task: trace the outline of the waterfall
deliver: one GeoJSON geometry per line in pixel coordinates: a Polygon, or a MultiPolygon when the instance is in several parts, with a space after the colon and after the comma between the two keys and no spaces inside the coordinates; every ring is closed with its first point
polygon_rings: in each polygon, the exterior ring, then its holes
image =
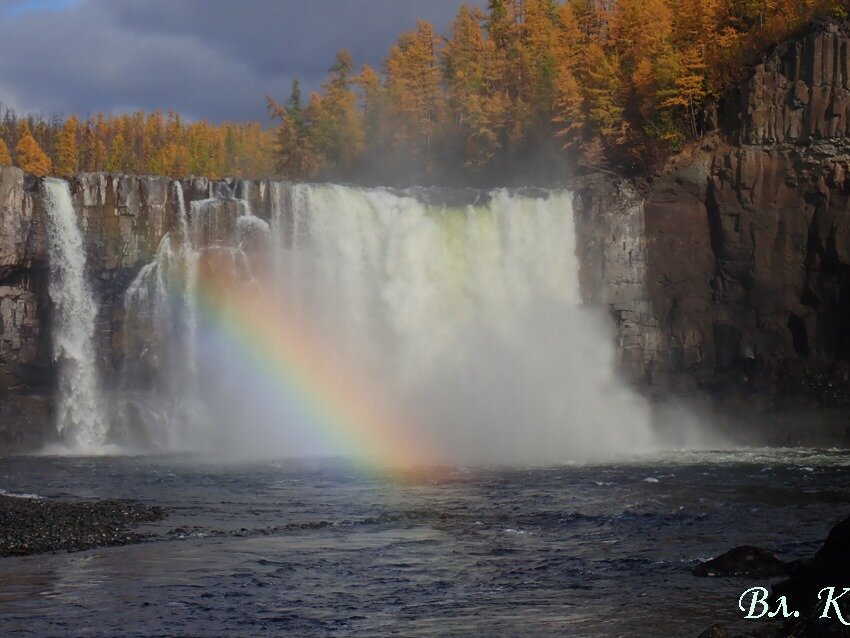
{"type": "MultiPolygon", "coordinates": [[[[458,455],[455,461],[554,462],[649,448],[653,444],[648,406],[618,378],[613,329],[609,317],[581,306],[572,195],[565,191],[525,194],[499,190],[488,193],[398,192],[331,185],[294,185],[289,187],[289,240],[279,261],[287,265],[275,284],[294,287],[296,298],[318,327],[386,382],[386,389],[422,414],[433,438],[458,455]]],[[[287,232],[283,224],[272,221],[274,232],[287,232]]]]}
{"type": "MultiPolygon", "coordinates": [[[[142,269],[126,295],[128,322],[141,320],[146,327],[128,325],[152,351],[147,353],[154,386],[135,426],[160,448],[217,446],[291,455],[347,453],[320,439],[294,410],[288,397],[257,372],[233,343],[223,343],[217,328],[199,314],[198,272],[222,275],[240,290],[254,287],[263,298],[276,300],[282,317],[300,317],[337,353],[371,379],[379,379],[381,391],[428,429],[424,434],[442,450],[445,462],[555,463],[652,448],[649,407],[618,378],[612,325],[606,314],[582,307],[571,193],[564,191],[538,192],[363,189],[336,185],[269,184],[269,222],[249,209],[249,183],[242,183],[239,198],[229,195],[193,202],[187,216],[178,184],[179,222],[176,237],[165,236],[155,261],[142,269]]],[[[144,358],[137,344],[127,359],[144,358]]]]}
{"type": "Polygon", "coordinates": [[[83,449],[96,448],[105,442],[108,428],[100,392],[99,374],[97,369],[94,337],[98,306],[86,276],[86,253],[68,183],[58,179],[43,179],[41,186],[46,215],[49,256],[49,294],[54,307],[53,326],[53,355],[58,364],[58,401],[56,421],[59,434],[66,442],[83,449]]]}

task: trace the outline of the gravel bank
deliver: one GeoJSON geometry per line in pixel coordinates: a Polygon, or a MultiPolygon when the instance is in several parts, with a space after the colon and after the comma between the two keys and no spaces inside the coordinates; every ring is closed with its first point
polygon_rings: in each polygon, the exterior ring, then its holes
{"type": "Polygon", "coordinates": [[[149,536],[133,532],[131,528],[140,523],[162,520],[166,514],[164,508],[121,500],[85,501],[71,501],[37,498],[22,498],[0,494],[0,556],[21,556],[39,553],[62,551],[79,551],[97,547],[122,545],[144,541],[149,536]]]}

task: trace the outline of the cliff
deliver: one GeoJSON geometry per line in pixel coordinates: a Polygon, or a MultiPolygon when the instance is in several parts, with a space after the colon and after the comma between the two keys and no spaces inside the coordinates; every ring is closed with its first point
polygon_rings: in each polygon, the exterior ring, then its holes
{"type": "MultiPolygon", "coordinates": [[[[48,240],[44,209],[37,182],[16,168],[0,168],[0,446],[31,447],[52,438],[56,368],[51,355],[51,303],[47,288],[48,240]]],[[[102,370],[116,370],[126,355],[123,294],[141,267],[153,260],[162,237],[179,223],[179,203],[170,179],[165,177],[94,174],[73,175],[69,180],[76,211],[80,214],[86,247],[88,275],[99,303],[96,337],[98,364],[102,370]]],[[[213,222],[244,206],[233,197],[242,185],[230,180],[212,181],[201,177],[182,181],[186,203],[221,196],[221,212],[206,217],[213,222]]],[[[251,207],[268,217],[270,213],[267,182],[253,182],[249,198],[251,207]]]]}
{"type": "MultiPolygon", "coordinates": [[[[703,146],[674,160],[666,173],[648,177],[636,185],[598,176],[577,186],[592,217],[615,218],[641,196],[641,211],[628,213],[635,233],[643,237],[643,251],[633,254],[629,272],[641,271],[644,298],[618,311],[623,356],[634,379],[658,394],[670,389],[692,396],[706,396],[736,409],[754,410],[771,420],[790,409],[835,408],[839,411],[821,410],[833,431],[846,436],[848,423],[844,411],[850,404],[850,185],[850,122],[847,99],[850,94],[850,30],[847,25],[822,21],[769,53],[744,85],[723,106],[722,128],[707,136],[703,146]]],[[[596,222],[610,228],[619,223],[610,219],[596,222]]]]}

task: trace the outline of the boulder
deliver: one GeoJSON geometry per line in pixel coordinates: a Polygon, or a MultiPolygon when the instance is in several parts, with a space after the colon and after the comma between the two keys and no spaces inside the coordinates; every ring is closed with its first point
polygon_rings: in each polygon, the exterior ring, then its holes
{"type": "Polygon", "coordinates": [[[771,553],[758,547],[750,546],[738,546],[711,560],[699,564],[693,571],[694,575],[704,577],[731,577],[770,578],[789,574],[793,564],[783,562],[771,553]]]}

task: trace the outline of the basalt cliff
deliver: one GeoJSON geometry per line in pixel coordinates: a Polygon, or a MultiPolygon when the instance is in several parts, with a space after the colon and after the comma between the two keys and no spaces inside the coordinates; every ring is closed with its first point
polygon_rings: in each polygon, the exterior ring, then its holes
{"type": "MultiPolygon", "coordinates": [[[[770,51],[746,83],[717,110],[714,129],[701,145],[676,158],[665,172],[631,181],[600,173],[573,180],[582,298],[608,308],[615,320],[623,374],[647,393],[657,397],[677,396],[709,403],[777,432],[775,440],[795,441],[807,425],[792,415],[797,430],[775,425],[791,410],[821,415],[829,437],[846,437],[850,429],[850,96],[850,25],[825,21],[770,51]]],[[[51,343],[52,302],[47,290],[49,264],[45,212],[37,180],[14,168],[0,168],[0,446],[29,448],[51,437],[56,376],[51,343]]],[[[134,350],[124,333],[124,293],[141,268],[153,260],[164,234],[177,228],[181,206],[169,178],[82,173],[68,178],[86,244],[89,274],[99,306],[96,335],[98,365],[104,370],[116,370],[134,350]]],[[[208,232],[214,236],[233,226],[244,200],[258,218],[268,220],[273,213],[270,183],[194,178],[181,181],[185,203],[216,198],[208,232]]],[[[135,355],[144,359],[144,343],[139,343],[135,355]]]]}
{"type": "MultiPolygon", "coordinates": [[[[729,97],[713,118],[717,126],[702,145],[675,159],[666,172],[630,184],[597,176],[578,189],[587,218],[605,251],[622,248],[613,270],[595,269],[592,295],[609,304],[620,322],[620,344],[626,368],[635,380],[656,391],[708,397],[771,428],[783,419],[815,418],[833,436],[846,436],[850,423],[843,411],[850,403],[850,204],[850,26],[822,21],[768,53],[735,95],[729,97]],[[622,267],[629,260],[637,260],[643,286],[634,286],[622,267]],[[635,219],[626,233],[622,229],[624,209],[635,219]]],[[[783,428],[782,436],[790,441],[800,435],[783,428]]]]}

